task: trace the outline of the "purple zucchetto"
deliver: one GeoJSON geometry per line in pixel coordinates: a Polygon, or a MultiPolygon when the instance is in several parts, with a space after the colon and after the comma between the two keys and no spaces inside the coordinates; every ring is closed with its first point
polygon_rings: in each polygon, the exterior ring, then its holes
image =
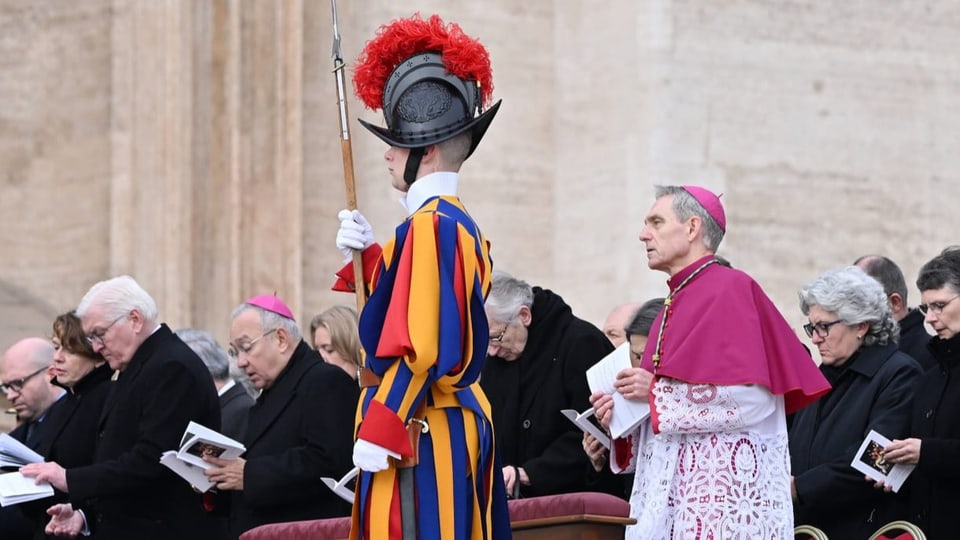
{"type": "Polygon", "coordinates": [[[720,228],[722,232],[726,233],[726,221],[725,212],[718,196],[706,189],[698,186],[689,185],[685,185],[681,187],[695,198],[707,212],[716,222],[720,228]]]}
{"type": "Polygon", "coordinates": [[[263,309],[280,315],[291,320],[295,320],[293,313],[288,306],[275,295],[259,295],[246,300],[245,303],[247,304],[259,307],[263,309]]]}

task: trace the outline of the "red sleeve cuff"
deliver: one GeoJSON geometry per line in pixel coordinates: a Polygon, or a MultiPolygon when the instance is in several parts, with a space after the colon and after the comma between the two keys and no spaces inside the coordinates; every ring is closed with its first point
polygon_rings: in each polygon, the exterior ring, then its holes
{"type": "Polygon", "coordinates": [[[627,469],[632,458],[633,440],[632,436],[629,435],[625,437],[614,439],[613,444],[615,445],[616,461],[618,469],[622,471],[627,469]]]}
{"type": "Polygon", "coordinates": [[[650,391],[649,392],[648,397],[650,408],[652,429],[654,434],[660,434],[660,426],[659,415],[655,405],[655,400],[654,387],[658,377],[655,376],[653,381],[651,381],[650,391]]]}
{"type": "MultiPolygon", "coordinates": [[[[364,281],[367,285],[368,291],[371,287],[374,273],[379,262],[382,253],[382,249],[380,245],[375,243],[362,252],[362,260],[364,277],[364,281]]],[[[337,279],[332,288],[333,291],[355,293],[355,279],[352,261],[346,264],[336,273],[337,279]]]]}
{"type": "Polygon", "coordinates": [[[411,457],[413,453],[405,423],[399,418],[395,412],[376,400],[371,400],[365,413],[357,436],[358,438],[377,445],[397,453],[404,457],[411,457]]]}

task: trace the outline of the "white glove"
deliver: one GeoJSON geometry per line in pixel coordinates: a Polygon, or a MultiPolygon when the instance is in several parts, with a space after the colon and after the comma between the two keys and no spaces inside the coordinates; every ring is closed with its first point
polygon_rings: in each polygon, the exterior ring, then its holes
{"type": "Polygon", "coordinates": [[[353,453],[353,463],[362,470],[368,472],[377,472],[387,469],[389,465],[388,461],[388,457],[393,457],[399,459],[400,455],[385,448],[359,438],[355,443],[353,453]]]}
{"type": "Polygon", "coordinates": [[[338,218],[341,223],[337,234],[336,243],[338,248],[344,256],[347,262],[353,258],[353,250],[357,250],[362,251],[374,244],[374,240],[372,227],[363,215],[357,210],[352,211],[344,209],[338,213],[338,218]]]}

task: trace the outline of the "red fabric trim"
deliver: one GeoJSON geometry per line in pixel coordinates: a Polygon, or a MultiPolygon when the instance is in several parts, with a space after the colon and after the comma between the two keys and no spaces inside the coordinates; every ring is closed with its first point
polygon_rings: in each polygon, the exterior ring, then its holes
{"type": "Polygon", "coordinates": [[[378,358],[385,358],[407,356],[413,349],[409,330],[411,326],[408,321],[410,296],[413,271],[415,233],[412,219],[408,224],[404,245],[400,246],[399,256],[390,263],[395,269],[395,277],[386,314],[375,353],[378,358]]]}
{"type": "Polygon", "coordinates": [[[650,407],[651,426],[654,434],[660,434],[659,421],[659,415],[655,405],[654,385],[659,378],[657,375],[653,377],[648,395],[648,399],[650,407]]]}
{"type": "Polygon", "coordinates": [[[404,457],[411,457],[413,452],[407,433],[405,423],[399,418],[395,412],[376,400],[371,400],[362,421],[357,438],[377,445],[399,454],[404,457]]]}
{"type": "Polygon", "coordinates": [[[390,503],[389,518],[389,539],[403,539],[402,514],[400,504],[401,498],[399,488],[399,481],[395,481],[393,487],[393,496],[390,503]]]}
{"type": "MultiPolygon", "coordinates": [[[[461,335],[467,335],[467,316],[469,311],[468,302],[466,296],[466,285],[463,264],[463,247],[460,242],[459,231],[457,231],[457,243],[455,253],[455,269],[453,274],[454,284],[454,292],[456,296],[460,318],[460,323],[461,335]]],[[[461,361],[448,372],[451,375],[459,374],[463,367],[463,362],[461,361]]],[[[466,348],[466,343],[462,341],[460,346],[466,348]]],[[[470,356],[465,354],[462,358],[467,358],[470,356]]],[[[474,339],[480,339],[480,338],[474,335],[474,339]]]]}
{"type": "Polygon", "coordinates": [[[617,466],[621,471],[627,468],[632,457],[633,437],[628,435],[626,438],[618,438],[613,441],[615,448],[617,466]]]}
{"type": "MultiPolygon", "coordinates": [[[[369,287],[372,282],[374,273],[379,263],[382,253],[382,249],[380,245],[375,243],[362,252],[362,262],[365,282],[369,287]]],[[[355,279],[352,261],[343,266],[340,270],[336,272],[337,279],[332,288],[333,291],[355,293],[355,279]]]]}

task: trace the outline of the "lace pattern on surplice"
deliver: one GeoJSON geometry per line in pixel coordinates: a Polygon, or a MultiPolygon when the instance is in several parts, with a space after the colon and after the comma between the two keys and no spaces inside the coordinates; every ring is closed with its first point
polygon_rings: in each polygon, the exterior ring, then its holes
{"type": "Polygon", "coordinates": [[[636,477],[631,498],[631,515],[639,521],[627,531],[627,539],[727,540],[732,539],[793,539],[793,520],[789,484],[789,453],[782,398],[775,397],[762,387],[693,385],[670,379],[658,379],[653,386],[654,402],[660,431],[655,436],[650,422],[645,422],[634,436],[636,477]]]}

